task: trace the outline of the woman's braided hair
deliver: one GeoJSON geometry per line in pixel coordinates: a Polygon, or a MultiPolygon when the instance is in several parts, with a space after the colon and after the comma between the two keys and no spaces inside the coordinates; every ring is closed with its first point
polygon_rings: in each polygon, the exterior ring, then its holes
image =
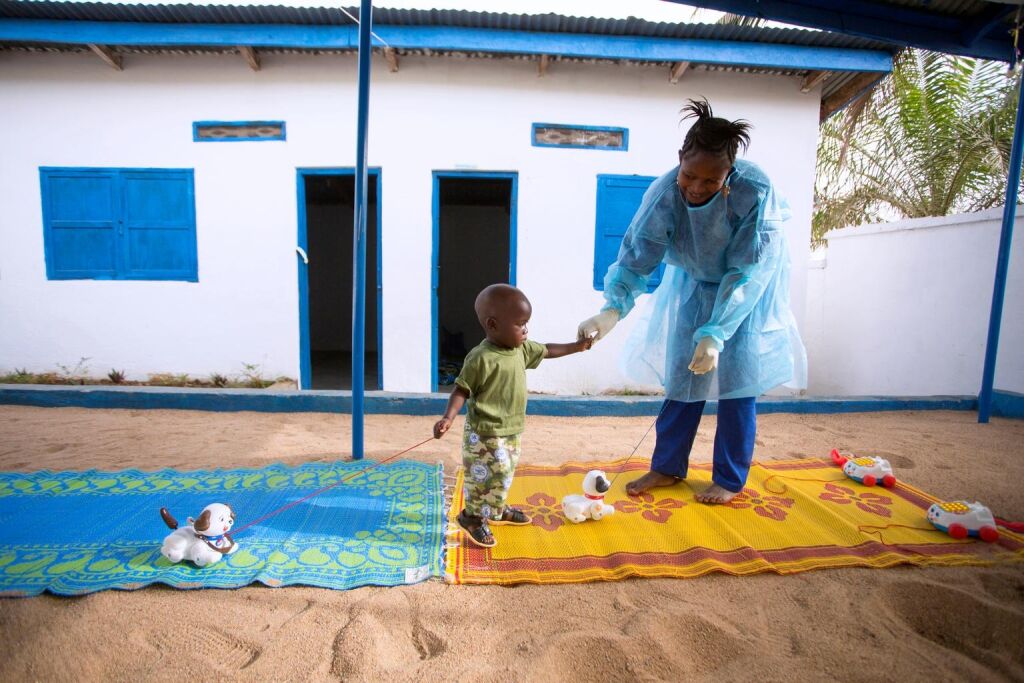
{"type": "Polygon", "coordinates": [[[688,104],[680,110],[684,120],[691,118],[697,119],[685,136],[680,152],[683,157],[698,151],[727,158],[730,165],[735,161],[740,145],[746,151],[750,141],[749,130],[752,124],[741,119],[735,121],[714,117],[710,103],[703,97],[699,100],[690,99],[688,104]]]}

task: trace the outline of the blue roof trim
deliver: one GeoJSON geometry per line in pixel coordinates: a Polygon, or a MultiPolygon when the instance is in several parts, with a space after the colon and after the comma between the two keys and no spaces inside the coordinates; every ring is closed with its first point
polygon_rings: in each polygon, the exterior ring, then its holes
{"type": "MultiPolygon", "coordinates": [[[[752,42],[514,31],[437,26],[399,26],[377,25],[374,31],[392,47],[402,48],[567,56],[585,58],[649,61],[688,61],[709,64],[816,70],[889,72],[892,67],[892,55],[886,51],[752,42]]],[[[0,40],[50,43],[163,46],[219,46],[286,47],[304,49],[353,49],[357,46],[355,26],[307,26],[276,24],[170,24],[13,19],[0,19],[0,40]]]]}
{"type": "MultiPolygon", "coordinates": [[[[441,9],[419,10],[375,7],[373,11],[373,26],[442,26],[521,31],[721,40],[867,49],[895,50],[885,43],[847,35],[789,27],[746,26],[712,23],[679,23],[648,21],[636,18],[612,19],[544,14],[515,14],[441,9]]],[[[259,5],[148,5],[107,2],[60,2],[45,0],[0,0],[0,18],[40,19],[85,21],[155,23],[276,24],[328,26],[351,26],[355,23],[349,15],[357,16],[358,8],[350,7],[347,14],[337,7],[294,7],[259,5]]]]}

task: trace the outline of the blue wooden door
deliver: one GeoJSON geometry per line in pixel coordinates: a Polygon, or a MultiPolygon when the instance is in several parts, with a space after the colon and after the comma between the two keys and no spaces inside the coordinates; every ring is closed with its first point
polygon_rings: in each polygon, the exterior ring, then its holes
{"type": "MultiPolygon", "coordinates": [[[[593,287],[597,290],[604,290],[604,278],[610,265],[615,262],[623,237],[642,201],[643,195],[656,177],[629,175],[598,175],[593,287]]],[[[648,291],[652,291],[660,284],[664,269],[663,263],[651,275],[648,281],[648,291]]]]}

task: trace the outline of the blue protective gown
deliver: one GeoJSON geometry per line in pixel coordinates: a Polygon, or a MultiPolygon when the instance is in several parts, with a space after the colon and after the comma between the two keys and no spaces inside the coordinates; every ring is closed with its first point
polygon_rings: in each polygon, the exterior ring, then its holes
{"type": "Polygon", "coordinates": [[[789,305],[789,255],[783,224],[791,215],[786,202],[777,196],[767,175],[754,163],[737,159],[722,191],[701,207],[689,206],[676,185],[678,167],[659,178],[650,186],[624,237],[616,262],[611,265],[605,277],[605,309],[616,309],[623,318],[631,311],[638,296],[645,291],[648,277],[664,259],[666,272],[626,348],[625,371],[639,381],[664,385],[667,399],[689,402],[717,398],[756,397],[776,385],[806,386],[806,356],[789,305]],[[699,340],[707,335],[715,339],[721,351],[717,370],[697,376],[687,369],[699,340]]]}

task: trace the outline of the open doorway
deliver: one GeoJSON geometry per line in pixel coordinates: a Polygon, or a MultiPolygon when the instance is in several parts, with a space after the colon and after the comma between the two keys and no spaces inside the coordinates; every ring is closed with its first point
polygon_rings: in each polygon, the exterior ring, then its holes
{"type": "MultiPolygon", "coordinates": [[[[299,245],[308,257],[308,263],[300,259],[300,293],[302,361],[302,388],[323,389],[352,389],[353,241],[355,180],[353,171],[342,169],[300,170],[299,186],[300,220],[299,245]]],[[[364,386],[368,390],[381,389],[380,326],[380,252],[379,225],[380,193],[379,170],[371,169],[368,179],[366,258],[364,386]]]]}
{"type": "Polygon", "coordinates": [[[451,391],[467,352],[485,338],[474,312],[475,296],[487,285],[501,282],[515,284],[517,174],[513,173],[434,172],[434,266],[432,387],[434,391],[451,391]]]}

